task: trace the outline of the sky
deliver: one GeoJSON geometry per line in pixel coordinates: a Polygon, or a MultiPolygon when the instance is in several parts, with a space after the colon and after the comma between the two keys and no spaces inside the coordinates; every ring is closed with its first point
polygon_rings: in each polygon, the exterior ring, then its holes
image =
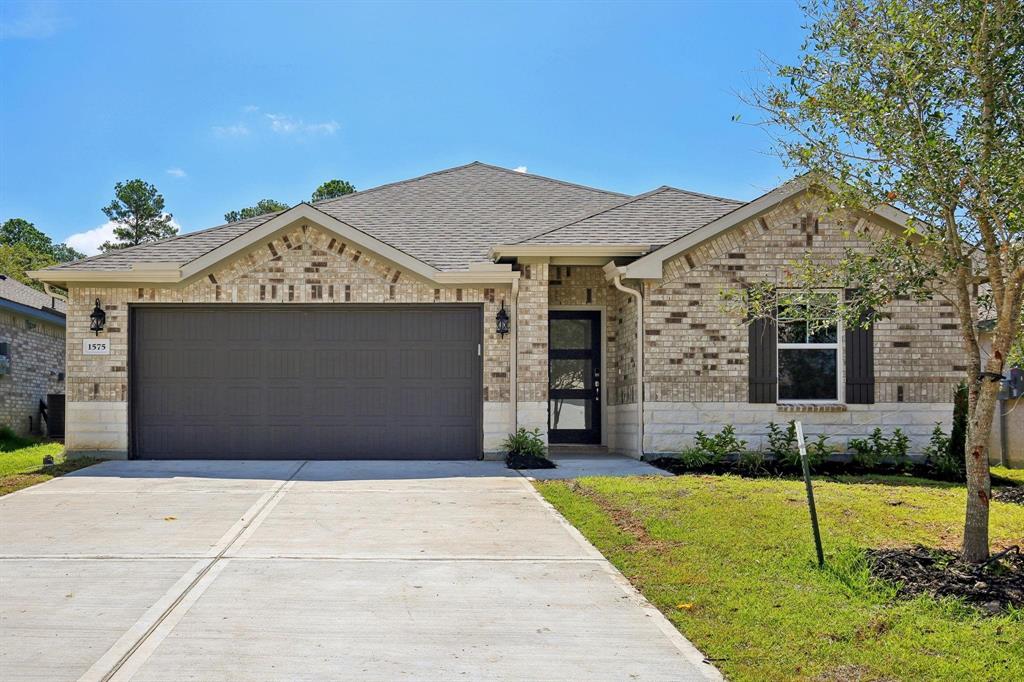
{"type": "Polygon", "coordinates": [[[92,254],[111,229],[100,209],[112,200],[114,183],[138,177],[156,185],[183,233],[220,224],[224,213],[269,198],[291,204],[303,201],[325,180],[342,177],[361,190],[476,160],[634,195],[664,184],[739,199],[753,199],[792,175],[771,152],[771,140],[739,97],[764,77],[763,57],[792,62],[802,41],[801,17],[795,0],[776,2],[431,3],[251,2],[0,2],[0,219],[24,217],[55,239],[92,254]]]}

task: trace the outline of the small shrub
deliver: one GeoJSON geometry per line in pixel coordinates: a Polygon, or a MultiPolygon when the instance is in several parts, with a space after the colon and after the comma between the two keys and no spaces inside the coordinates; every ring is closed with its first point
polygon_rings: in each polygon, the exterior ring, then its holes
{"type": "Polygon", "coordinates": [[[964,461],[966,445],[968,402],[969,398],[967,384],[962,381],[954,391],[954,405],[953,418],[949,442],[949,456],[953,459],[959,459],[964,468],[966,465],[964,461]]]}
{"type": "Polygon", "coordinates": [[[876,427],[867,439],[851,439],[848,446],[853,452],[853,462],[869,468],[876,467],[884,461],[892,461],[898,463],[904,462],[907,458],[909,446],[909,439],[900,428],[896,428],[890,437],[883,436],[881,428],[876,427]]]}
{"type": "Polygon", "coordinates": [[[773,421],[768,424],[768,453],[774,456],[779,463],[791,467],[800,466],[800,457],[798,447],[795,420],[790,420],[785,430],[773,421]]]}
{"type": "Polygon", "coordinates": [[[965,461],[962,455],[956,456],[952,455],[951,436],[947,436],[943,430],[940,422],[936,422],[928,445],[924,450],[926,467],[937,477],[944,479],[961,481],[965,480],[965,461]]]}
{"type": "Polygon", "coordinates": [[[834,447],[828,444],[828,436],[825,434],[819,434],[814,441],[807,443],[807,450],[809,466],[813,469],[819,466],[826,461],[828,457],[834,453],[834,447]]]}
{"type": "Polygon", "coordinates": [[[696,469],[720,463],[727,457],[744,452],[747,442],[736,437],[734,425],[727,425],[718,433],[710,436],[701,430],[696,433],[694,445],[683,449],[680,453],[680,458],[687,467],[696,469]]]}
{"type": "Polygon", "coordinates": [[[521,426],[515,434],[510,434],[501,445],[509,454],[530,456],[537,457],[546,457],[546,448],[538,428],[530,431],[521,426]]]}
{"type": "Polygon", "coordinates": [[[756,475],[767,471],[764,465],[765,461],[764,454],[758,451],[745,451],[740,454],[737,463],[737,468],[742,472],[749,475],[756,475]]]}
{"type": "MultiPolygon", "coordinates": [[[[687,469],[701,469],[717,461],[711,453],[699,446],[695,445],[684,449],[680,452],[679,458],[687,469]]],[[[703,432],[697,432],[697,438],[699,439],[704,436],[703,432]]]]}

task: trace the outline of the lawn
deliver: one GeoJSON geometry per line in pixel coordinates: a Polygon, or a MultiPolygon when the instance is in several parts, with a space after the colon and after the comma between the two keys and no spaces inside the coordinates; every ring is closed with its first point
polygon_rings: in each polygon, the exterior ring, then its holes
{"type": "Polygon", "coordinates": [[[65,462],[63,444],[51,442],[39,442],[14,436],[8,432],[0,432],[0,496],[40,483],[95,463],[93,459],[77,459],[65,462]],[[44,470],[41,465],[45,455],[54,456],[54,466],[44,470]]]}
{"type": "MultiPolygon", "coordinates": [[[[956,601],[920,597],[910,600],[896,599],[893,588],[868,577],[863,548],[920,544],[954,548],[962,531],[965,491],[962,486],[912,479],[877,482],[866,479],[815,482],[815,494],[826,552],[826,569],[817,569],[802,481],[688,475],[669,478],[594,478],[536,483],[541,493],[593,543],[731,680],[811,679],[816,680],[941,679],[1003,680],[1024,679],[1024,611],[988,618],[956,601]]],[[[1024,506],[992,502],[991,533],[994,548],[1024,543],[1024,506]]]]}

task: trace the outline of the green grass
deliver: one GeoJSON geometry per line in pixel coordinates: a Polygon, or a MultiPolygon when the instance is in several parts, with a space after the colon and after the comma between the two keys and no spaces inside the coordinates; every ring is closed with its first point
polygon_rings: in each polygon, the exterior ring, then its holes
{"type": "Polygon", "coordinates": [[[15,436],[8,431],[0,431],[0,496],[43,482],[72,471],[94,464],[97,460],[85,458],[65,461],[63,444],[50,442],[39,442],[15,436]],[[55,465],[43,471],[42,464],[45,455],[53,455],[55,465]]]}
{"type": "MultiPolygon", "coordinates": [[[[589,538],[666,616],[732,680],[818,679],[822,680],[933,679],[1007,680],[1024,678],[1024,612],[987,618],[954,600],[896,599],[892,587],[869,578],[863,552],[865,548],[920,544],[953,548],[960,542],[966,491],[962,486],[903,480],[898,483],[817,480],[815,490],[828,567],[821,571],[816,565],[802,481],[721,476],[681,476],[670,478],[601,478],[536,483],[541,493],[589,538]]],[[[993,502],[991,518],[992,545],[1024,544],[1024,506],[993,502]]]]}

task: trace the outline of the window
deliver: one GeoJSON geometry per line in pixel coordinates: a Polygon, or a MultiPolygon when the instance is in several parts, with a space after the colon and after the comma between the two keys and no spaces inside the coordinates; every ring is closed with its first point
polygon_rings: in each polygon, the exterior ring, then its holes
{"type": "Polygon", "coordinates": [[[837,402],[840,394],[840,331],[838,325],[825,319],[829,311],[834,311],[839,302],[838,293],[820,293],[810,296],[804,294],[782,295],[779,302],[778,337],[778,401],[837,402]]]}

